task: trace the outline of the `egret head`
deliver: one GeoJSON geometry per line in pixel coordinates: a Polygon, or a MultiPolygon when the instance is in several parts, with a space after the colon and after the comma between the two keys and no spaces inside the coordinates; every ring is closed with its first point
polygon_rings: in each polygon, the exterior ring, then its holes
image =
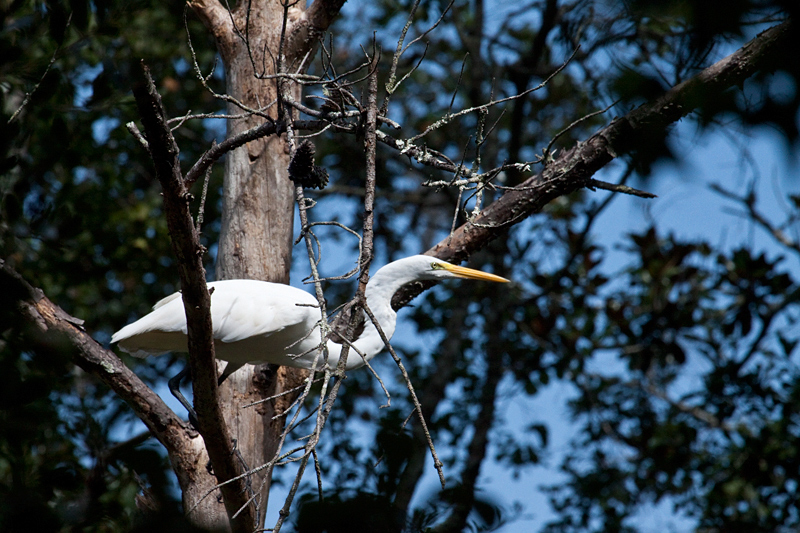
{"type": "Polygon", "coordinates": [[[497,282],[508,282],[509,280],[496,275],[468,268],[455,265],[434,257],[421,255],[417,255],[399,261],[396,263],[403,263],[403,267],[408,269],[409,273],[413,272],[414,277],[419,280],[438,280],[459,278],[464,279],[472,279],[497,282]]]}

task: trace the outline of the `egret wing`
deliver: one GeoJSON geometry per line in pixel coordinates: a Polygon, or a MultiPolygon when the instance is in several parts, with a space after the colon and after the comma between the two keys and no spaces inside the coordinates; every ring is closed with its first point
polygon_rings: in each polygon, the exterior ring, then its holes
{"type": "MultiPolygon", "coordinates": [[[[302,290],[285,285],[253,280],[226,280],[207,284],[213,291],[211,295],[211,309],[214,338],[225,343],[232,343],[255,337],[265,337],[295,326],[301,329],[307,323],[309,332],[320,318],[316,299],[302,290]]],[[[142,357],[174,351],[187,351],[186,341],[187,327],[183,302],[178,292],[158,301],[152,312],[133,323],[126,326],[112,336],[111,343],[118,343],[121,349],[135,356],[142,357]]]]}
{"type": "Polygon", "coordinates": [[[256,337],[266,337],[295,326],[307,325],[309,332],[320,317],[316,298],[302,290],[286,285],[249,280],[232,280],[208,284],[214,289],[211,299],[212,322],[214,329],[214,338],[226,343],[232,343],[256,337]]]}

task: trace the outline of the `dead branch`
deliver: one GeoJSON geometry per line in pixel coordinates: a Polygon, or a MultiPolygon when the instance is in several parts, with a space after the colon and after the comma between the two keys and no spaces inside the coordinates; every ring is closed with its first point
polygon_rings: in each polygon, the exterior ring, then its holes
{"type": "Polygon", "coordinates": [[[276,122],[271,119],[267,119],[264,123],[232,137],[226,139],[221,143],[214,145],[203,154],[187,173],[185,179],[185,186],[188,190],[196,181],[213,163],[227,153],[253,140],[271,135],[277,133],[279,128],[276,122]]]}
{"type": "Polygon", "coordinates": [[[636,196],[643,198],[656,198],[657,195],[622,184],[614,184],[590,178],[588,187],[611,191],[636,196]]]}
{"type": "MultiPolygon", "coordinates": [[[[477,218],[460,226],[454,233],[425,253],[452,262],[460,262],[501,234],[503,230],[538,212],[552,200],[590,185],[592,176],[615,158],[636,148],[638,141],[666,128],[691,112],[703,102],[741,83],[756,72],[783,50],[793,28],[790,22],[785,22],[763,32],[734,53],[705,69],[694,77],[674,87],[653,102],[642,106],[613,121],[586,140],[565,151],[542,171],[506,193],[484,209],[477,218]]],[[[403,142],[384,136],[388,145],[409,155],[421,163],[440,168],[450,166],[431,157],[423,148],[406,146],[403,142]]],[[[400,291],[393,301],[394,308],[400,308],[430,285],[419,283],[400,291]]]]}
{"type": "MultiPolygon", "coordinates": [[[[165,212],[173,250],[179,266],[182,296],[187,316],[189,360],[193,382],[194,401],[198,415],[199,429],[202,435],[217,478],[223,482],[241,475],[241,467],[235,459],[233,446],[217,400],[217,379],[210,309],[210,296],[206,285],[202,246],[189,207],[191,196],[186,189],[179,162],[179,151],[168,124],[160,97],[147,67],[143,65],[144,82],[133,89],[157,176],[162,186],[165,212]]],[[[256,525],[256,508],[247,504],[245,483],[242,479],[221,487],[226,510],[231,520],[232,531],[250,532],[256,525]],[[247,510],[234,518],[235,513],[246,504],[247,510]]]]}
{"type": "Polygon", "coordinates": [[[129,405],[150,431],[166,448],[172,460],[176,452],[186,447],[191,429],[167,407],[165,403],[144,383],[112,352],[103,348],[82,327],[83,321],[69,315],[47,298],[41,290],[31,286],[8,264],[0,258],[0,281],[4,289],[4,301],[8,307],[15,306],[23,321],[22,330],[29,347],[38,350],[69,349],[76,365],[101,380],[129,405]]]}

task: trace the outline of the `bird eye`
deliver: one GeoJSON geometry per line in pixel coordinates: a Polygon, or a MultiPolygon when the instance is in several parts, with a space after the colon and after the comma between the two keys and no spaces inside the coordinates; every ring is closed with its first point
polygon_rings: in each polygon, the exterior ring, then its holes
{"type": "Polygon", "coordinates": [[[440,263],[432,262],[431,265],[431,269],[436,270],[442,269],[444,268],[440,263]]]}

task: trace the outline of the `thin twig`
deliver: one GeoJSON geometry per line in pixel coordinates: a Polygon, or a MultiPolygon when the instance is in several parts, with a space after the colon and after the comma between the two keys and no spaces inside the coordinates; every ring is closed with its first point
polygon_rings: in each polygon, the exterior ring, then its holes
{"type": "MultiPolygon", "coordinates": [[[[244,119],[250,117],[251,113],[242,113],[233,115],[216,113],[200,113],[196,114],[189,114],[179,117],[175,117],[168,120],[167,123],[170,124],[177,122],[181,122],[181,124],[189,120],[202,119],[215,119],[238,120],[244,119]]],[[[173,127],[173,131],[178,127],[173,127]]]]}
{"type": "Polygon", "coordinates": [[[421,40],[435,29],[437,28],[453,5],[455,0],[451,0],[442,12],[436,22],[406,45],[400,55],[413,45],[421,40]]]}
{"type": "MultiPolygon", "coordinates": [[[[187,42],[193,59],[193,65],[197,78],[208,92],[215,98],[232,104],[251,115],[257,115],[271,120],[266,111],[274,102],[262,109],[254,109],[248,106],[239,100],[225,93],[220,94],[215,91],[208,85],[208,80],[210,75],[207,77],[203,75],[199,66],[195,50],[194,50],[188,25],[188,20],[186,16],[186,7],[184,10],[184,24],[186,31],[187,42]]],[[[231,11],[231,21],[236,32],[247,44],[247,40],[242,36],[237,27],[231,11]]],[[[250,51],[249,44],[246,48],[250,51]]],[[[253,64],[254,70],[256,66],[253,64]]]]}
{"type": "MultiPolygon", "coordinates": [[[[204,211],[206,202],[208,187],[213,166],[209,165],[206,171],[203,185],[196,223],[197,231],[201,233],[202,226],[204,219],[204,211]]],[[[216,145],[216,141],[214,141],[213,145],[216,145]]]]}
{"type": "Polygon", "coordinates": [[[400,57],[403,52],[403,43],[410,27],[413,22],[414,15],[420,4],[420,0],[415,0],[409,13],[406,23],[401,31],[393,57],[387,81],[385,85],[386,94],[381,109],[380,115],[386,115],[389,99],[395,89],[396,75],[400,57]]]}
{"type": "Polygon", "coordinates": [[[493,99],[484,104],[464,109],[455,113],[447,114],[429,126],[422,132],[406,140],[405,143],[413,143],[433,131],[449,123],[456,118],[475,112],[488,109],[502,103],[515,100],[539,90],[543,88],[568,65],[575,56],[578,50],[577,48],[566,61],[565,61],[543,81],[536,86],[516,94],[503,98],[497,99],[493,99]]]}
{"type": "Polygon", "coordinates": [[[583,116],[573,122],[565,128],[558,132],[549,142],[547,146],[543,151],[543,159],[546,164],[547,155],[551,153],[552,146],[560,137],[584,121],[604,113],[620,101],[616,100],[606,107],[604,109],[598,110],[583,116]]]}
{"type": "MultiPolygon", "coordinates": [[[[8,120],[6,124],[10,124],[22,111],[29,103],[33,95],[39,87],[49,72],[56,60],[59,52],[61,48],[61,44],[59,44],[53,54],[44,72],[37,83],[34,86],[32,90],[26,93],[22,102],[8,120]]],[[[70,12],[64,30],[65,34],[71,23],[72,12],[70,12]]]]}
{"type": "Polygon", "coordinates": [[[149,143],[133,121],[131,121],[125,124],[128,130],[140,144],[143,148],[149,152],[149,143]]]}
{"type": "Polygon", "coordinates": [[[395,351],[372,312],[366,305],[364,310],[376,328],[395,362],[400,370],[410,394],[428,444],[434,462],[434,466],[437,470],[442,488],[446,487],[446,480],[443,471],[443,464],[439,459],[424,416],[421,405],[418,399],[414,388],[407,371],[404,366],[400,358],[395,351]]]}
{"type": "Polygon", "coordinates": [[[323,496],[322,480],[321,473],[321,469],[319,459],[317,454],[316,449],[312,450],[312,454],[314,461],[316,477],[317,481],[318,493],[318,498],[321,503],[324,499],[323,496]]]}
{"type": "MultiPolygon", "coordinates": [[[[304,384],[284,391],[279,393],[248,404],[243,405],[242,408],[247,408],[255,406],[278,398],[287,395],[291,394],[295,392],[306,388],[305,382],[304,384]]],[[[312,383],[318,383],[322,378],[318,378],[312,381],[312,383]]]]}
{"type": "Polygon", "coordinates": [[[657,195],[622,184],[614,184],[602,181],[593,178],[589,180],[589,187],[627,194],[644,198],[656,198],[657,195]]]}

